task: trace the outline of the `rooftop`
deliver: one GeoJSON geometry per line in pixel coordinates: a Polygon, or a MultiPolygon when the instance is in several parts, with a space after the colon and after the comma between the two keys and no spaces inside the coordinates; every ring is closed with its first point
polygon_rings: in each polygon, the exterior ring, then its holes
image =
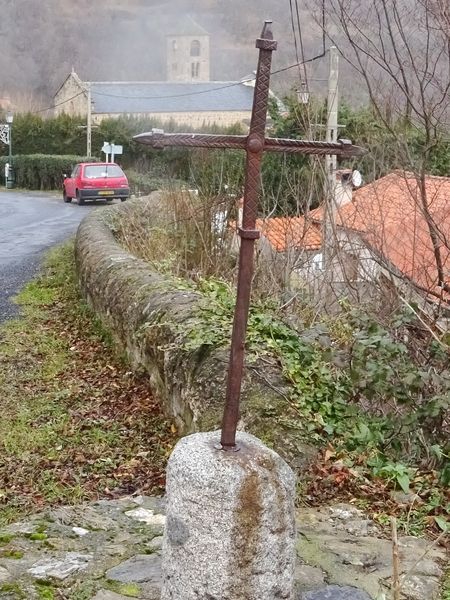
{"type": "Polygon", "coordinates": [[[286,252],[293,249],[318,250],[321,248],[322,240],[320,225],[308,220],[301,216],[296,217],[277,217],[257,220],[256,227],[268,241],[273,249],[278,252],[286,252]]]}
{"type": "Polygon", "coordinates": [[[426,205],[423,204],[417,179],[414,175],[406,172],[397,171],[361,188],[354,193],[352,202],[348,203],[339,210],[336,220],[337,224],[350,230],[359,232],[367,244],[380,255],[384,257],[402,273],[420,287],[430,292],[439,292],[435,251],[430,233],[430,226],[434,229],[439,246],[439,251],[444,273],[444,283],[450,286],[450,178],[429,176],[425,177],[426,205]]]}
{"type": "MultiPolygon", "coordinates": [[[[355,191],[352,200],[336,211],[336,224],[342,229],[359,234],[376,255],[385,260],[395,269],[425,291],[441,295],[443,286],[438,286],[439,280],[435,252],[430,233],[430,225],[434,230],[438,240],[444,276],[444,286],[450,286],[450,178],[430,176],[425,177],[426,206],[423,205],[418,182],[413,174],[401,171],[396,171],[355,191]]],[[[310,250],[320,249],[322,240],[321,227],[324,211],[322,206],[308,212],[307,218],[299,217],[260,219],[257,225],[274,249],[279,252],[284,252],[291,248],[310,250]]]]}
{"type": "Polygon", "coordinates": [[[254,89],[239,82],[214,82],[185,83],[181,82],[91,82],[92,99],[94,104],[94,114],[109,114],[120,113],[124,114],[186,112],[226,111],[252,111],[254,89]]]}

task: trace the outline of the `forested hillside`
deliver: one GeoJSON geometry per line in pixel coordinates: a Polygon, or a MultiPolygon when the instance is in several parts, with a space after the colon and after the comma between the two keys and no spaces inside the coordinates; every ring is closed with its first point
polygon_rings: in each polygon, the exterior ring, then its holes
{"type": "MultiPolygon", "coordinates": [[[[291,26],[289,0],[247,0],[244,4],[236,0],[171,0],[164,2],[153,0],[105,0],[101,3],[79,0],[76,4],[68,0],[2,0],[2,19],[0,23],[0,97],[21,95],[25,105],[33,96],[35,100],[49,99],[72,67],[85,79],[98,80],[157,80],[165,78],[165,34],[189,14],[211,34],[211,77],[216,80],[238,79],[255,69],[254,39],[259,34],[264,18],[273,18],[276,37],[279,41],[279,50],[274,57],[276,69],[296,61],[291,26]]],[[[313,24],[311,16],[305,11],[300,14],[303,25],[305,52],[311,54],[320,51],[322,43],[321,32],[313,24]]],[[[296,71],[292,70],[274,79],[274,86],[285,89],[298,80],[296,71]]],[[[319,74],[325,74],[325,64],[317,64],[319,74]]]]}

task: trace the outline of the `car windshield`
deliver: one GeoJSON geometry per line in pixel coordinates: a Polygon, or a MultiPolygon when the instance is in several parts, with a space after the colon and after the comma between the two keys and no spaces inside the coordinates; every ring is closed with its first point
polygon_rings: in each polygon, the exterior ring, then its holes
{"type": "Polygon", "coordinates": [[[116,165],[94,165],[90,166],[86,166],[84,170],[84,174],[85,178],[91,179],[104,178],[113,178],[124,177],[124,173],[120,167],[116,165]]]}

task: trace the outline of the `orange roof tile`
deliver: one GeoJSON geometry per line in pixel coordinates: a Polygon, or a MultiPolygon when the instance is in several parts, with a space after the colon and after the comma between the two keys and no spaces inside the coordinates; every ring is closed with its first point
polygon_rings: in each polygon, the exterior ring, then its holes
{"type": "Polygon", "coordinates": [[[338,210],[336,220],[337,224],[361,233],[364,240],[379,254],[387,258],[397,269],[423,289],[435,293],[441,291],[438,287],[438,272],[428,223],[425,215],[427,210],[436,227],[443,266],[445,283],[450,285],[450,178],[427,176],[425,181],[426,199],[426,207],[423,206],[419,185],[413,174],[397,171],[361,188],[354,193],[353,200],[338,210]]]}
{"type": "Polygon", "coordinates": [[[290,249],[316,250],[321,248],[322,240],[321,230],[320,226],[307,220],[303,217],[277,217],[257,220],[256,227],[269,242],[273,249],[279,252],[285,252],[290,249]]]}

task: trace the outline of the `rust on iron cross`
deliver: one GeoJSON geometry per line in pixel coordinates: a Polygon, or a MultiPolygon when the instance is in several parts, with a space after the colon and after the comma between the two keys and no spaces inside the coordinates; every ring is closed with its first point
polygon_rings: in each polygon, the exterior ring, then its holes
{"type": "Polygon", "coordinates": [[[238,275],[237,296],[233,326],[225,408],[222,423],[221,446],[224,450],[236,449],[236,433],[239,416],[240,395],[244,363],[245,343],[253,270],[254,242],[261,234],[256,228],[260,185],[261,163],[263,152],[282,152],[321,155],[338,155],[346,157],[362,155],[365,151],[346,140],[335,142],[327,142],[272,138],[265,136],[271,69],[272,53],[277,47],[277,42],[273,40],[271,21],[266,21],[261,36],[256,42],[256,46],[259,50],[259,58],[256,78],[251,122],[248,135],[183,134],[165,134],[160,129],[134,136],[135,141],[160,149],[176,146],[233,149],[244,149],[247,154],[242,225],[238,231],[241,238],[238,275]]]}

